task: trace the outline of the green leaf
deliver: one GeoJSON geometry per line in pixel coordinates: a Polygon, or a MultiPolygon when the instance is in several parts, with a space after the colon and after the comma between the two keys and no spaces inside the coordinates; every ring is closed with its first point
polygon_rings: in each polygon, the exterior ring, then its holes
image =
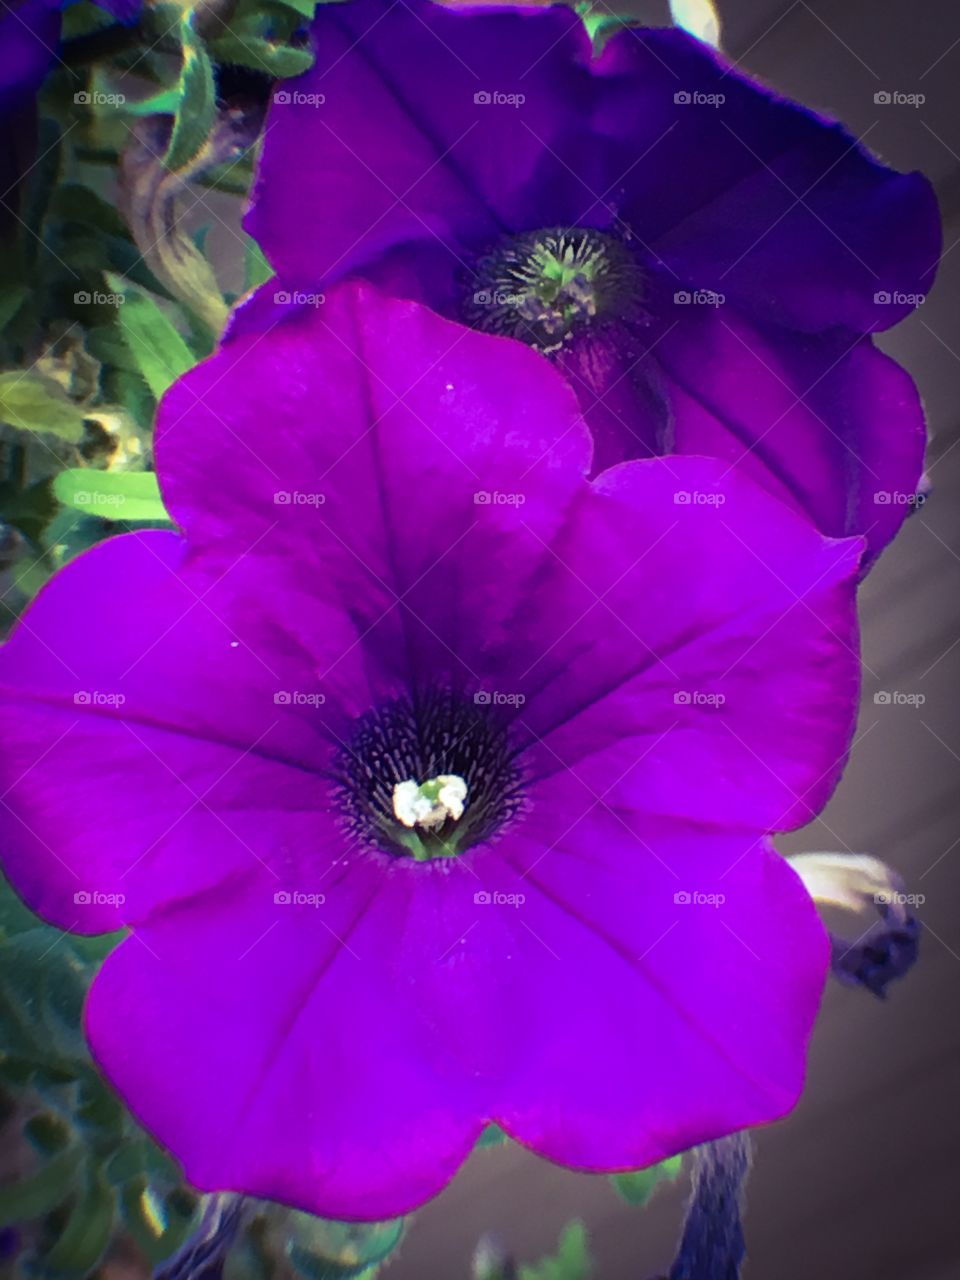
{"type": "Polygon", "coordinates": [[[150,296],[131,286],[120,277],[109,274],[107,278],[112,288],[125,293],[125,299],[118,312],[118,321],[124,338],[141,374],[157,400],[173,382],[196,363],[195,357],[184,339],[167,316],[150,296]]]}
{"type": "Polygon", "coordinates": [[[287,78],[300,75],[313,65],[314,56],[311,51],[278,44],[253,36],[239,36],[232,31],[218,36],[210,42],[210,50],[218,62],[246,67],[274,77],[287,78]]]}
{"type": "MultiPolygon", "coordinates": [[[[109,1145],[123,1141],[127,1118],[127,1114],[118,1098],[108,1087],[99,1075],[90,1074],[78,1089],[76,1105],[73,1114],[74,1123],[84,1132],[88,1141],[97,1142],[98,1148],[105,1142],[109,1145]]],[[[78,1009],[76,1021],[76,1031],[81,1037],[81,1015],[78,1009]]]]}
{"type": "Polygon", "coordinates": [[[283,1250],[296,1272],[308,1280],[345,1280],[366,1275],[370,1268],[378,1266],[398,1247],[406,1224],[402,1218],[376,1223],[349,1223],[322,1219],[295,1211],[272,1216],[268,1210],[267,1218],[276,1217],[272,1230],[283,1238],[283,1250]]]}
{"type": "Polygon", "coordinates": [[[48,1160],[36,1174],[18,1181],[0,1185],[0,1228],[30,1222],[45,1215],[61,1205],[74,1189],[76,1175],[81,1165],[81,1154],[73,1147],[48,1160]]]}
{"type": "Polygon", "coordinates": [[[183,96],[183,84],[178,85],[164,90],[150,97],[136,101],[127,101],[122,109],[136,116],[145,116],[155,114],[177,114],[181,107],[183,96]]]}
{"type": "Polygon", "coordinates": [[[309,21],[313,19],[317,5],[317,0],[278,0],[276,1],[284,6],[291,9],[301,17],[309,21]]]}
{"type": "Polygon", "coordinates": [[[29,289],[24,285],[11,285],[0,288],[0,333],[4,330],[16,315],[29,293],[29,289]]]}
{"type": "Polygon", "coordinates": [[[88,353],[102,365],[135,373],[139,371],[139,366],[128,346],[118,322],[90,327],[85,336],[85,346],[88,353]]]}
{"type": "Polygon", "coordinates": [[[266,1255],[258,1238],[252,1232],[248,1232],[237,1240],[227,1254],[223,1269],[223,1280],[272,1280],[275,1269],[266,1255]]]}
{"type": "Polygon", "coordinates": [[[84,224],[108,236],[129,239],[129,232],[121,215],[116,208],[105,200],[93,188],[78,182],[64,183],[53,192],[50,202],[50,212],[65,221],[84,224]]]}
{"type": "Polygon", "coordinates": [[[57,383],[34,372],[11,371],[0,374],[0,420],[22,430],[52,434],[72,443],[78,443],[83,435],[85,413],[82,407],[71,400],[57,383]]]}
{"type": "Polygon", "coordinates": [[[193,28],[192,14],[185,14],[181,22],[180,31],[183,61],[179,85],[179,105],[164,160],[165,166],[174,172],[185,167],[200,153],[208,138],[216,119],[216,90],[211,62],[202,41],[193,28]]]}
{"type": "Polygon", "coordinates": [[[170,518],[162,501],[156,476],[153,472],[107,472],[81,468],[69,468],[56,475],[53,486],[54,494],[65,505],[87,514],[110,520],[164,522],[169,522],[170,518]]]}
{"type": "Polygon", "coordinates": [[[43,1264],[42,1273],[61,1272],[87,1277],[102,1257],[112,1239],[116,1202],[113,1190],[98,1172],[91,1175],[85,1188],[75,1202],[71,1212],[57,1240],[40,1260],[43,1264]]]}
{"type": "Polygon", "coordinates": [[[682,1155],[676,1155],[664,1161],[641,1170],[612,1176],[611,1181],[622,1198],[632,1205],[641,1206],[646,1203],[661,1182],[677,1180],[682,1168],[682,1155]]]}
{"type": "Polygon", "coordinates": [[[140,373],[121,368],[110,368],[105,371],[103,379],[104,394],[124,407],[134,421],[143,431],[148,432],[152,427],[156,406],[156,402],[143,377],[140,373]]]}
{"type": "Polygon", "coordinates": [[[588,1280],[592,1273],[592,1262],[588,1252],[586,1231],[582,1222],[576,1221],[567,1226],[562,1233],[556,1254],[543,1260],[533,1267],[524,1266],[519,1269],[520,1280],[588,1280]]]}
{"type": "Polygon", "coordinates": [[[70,1129],[62,1118],[51,1112],[42,1112],[31,1117],[23,1126],[24,1135],[34,1148],[45,1157],[50,1157],[67,1149],[70,1143],[70,1129]]]}

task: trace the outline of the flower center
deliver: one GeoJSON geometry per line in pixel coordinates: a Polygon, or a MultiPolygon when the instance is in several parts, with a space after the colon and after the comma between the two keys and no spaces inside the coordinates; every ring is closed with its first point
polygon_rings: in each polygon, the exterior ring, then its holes
{"type": "Polygon", "coordinates": [[[395,816],[405,826],[411,828],[419,826],[429,829],[440,826],[449,818],[458,821],[463,815],[468,788],[466,782],[457,775],[442,775],[419,785],[413,780],[406,780],[396,785],[393,791],[393,807],[395,816]]]}
{"type": "Polygon", "coordinates": [[[494,720],[490,707],[449,691],[435,690],[416,698],[390,700],[358,719],[353,739],[338,755],[334,767],[337,798],[349,833],[367,846],[420,861],[457,856],[471,846],[494,836],[518,811],[522,803],[521,779],[512,759],[505,728],[494,720]]]}
{"type": "Polygon", "coordinates": [[[620,237],[594,230],[553,228],[508,237],[477,262],[472,290],[466,302],[466,319],[474,328],[523,341],[546,354],[555,353],[568,341],[600,321],[641,319],[646,284],[644,272],[636,256],[620,237]]]}

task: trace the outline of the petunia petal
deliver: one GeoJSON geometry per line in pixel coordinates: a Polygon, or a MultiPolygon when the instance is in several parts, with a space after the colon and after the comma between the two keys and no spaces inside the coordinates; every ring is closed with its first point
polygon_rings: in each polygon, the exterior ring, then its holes
{"type": "MultiPolygon", "coordinates": [[[[380,1219],[404,1213],[439,1191],[469,1152],[484,1126],[485,1091],[411,1014],[402,994],[418,974],[398,972],[397,945],[416,885],[414,877],[385,878],[377,864],[357,862],[341,878],[316,876],[310,893],[325,898],[319,905],[274,900],[273,893],[223,892],[155,919],[109,957],[91,991],[85,1020],[95,1057],[150,1131],[177,1153],[189,1180],[201,1189],[241,1191],[341,1219],[380,1219]]],[[[420,944],[420,963],[437,962],[420,944]]]]}
{"type": "Polygon", "coordinates": [[[589,465],[589,439],[571,390],[547,362],[523,346],[453,325],[419,306],[379,297],[368,287],[349,284],[332,291],[324,305],[292,315],[268,334],[239,338],[181,380],[165,399],[159,417],[157,451],[167,506],[194,540],[213,545],[241,529],[260,554],[292,555],[350,607],[359,629],[395,627],[398,678],[409,681],[412,663],[436,677],[453,662],[453,677],[460,680],[512,608],[509,584],[522,579],[541,555],[589,465]],[[485,627],[457,640],[468,608],[485,627]],[[479,529],[486,530],[483,557],[475,553],[479,529]]]}
{"type": "Polygon", "coordinates": [[[398,244],[438,243],[468,272],[464,248],[513,228],[537,228],[544,198],[550,202],[559,224],[568,221],[587,189],[579,170],[600,172],[601,159],[589,136],[590,43],[580,18],[567,7],[460,11],[420,0],[396,5],[385,0],[356,0],[348,6],[320,9],[312,30],[317,56],[314,68],[275,96],[251,212],[245,222],[282,278],[306,287],[346,274],[398,244]],[[299,199],[290,203],[284,195],[290,172],[298,173],[299,199]]]}
{"type": "Polygon", "coordinates": [[[522,1061],[497,1120],[512,1136],[550,1158],[580,1169],[640,1168],[712,1137],[779,1118],[795,1104],[803,1083],[805,1043],[813,1026],[829,960],[827,937],[806,892],[788,866],[761,842],[706,836],[695,828],[631,828],[610,811],[595,806],[572,828],[555,810],[514,865],[527,898],[514,911],[521,951],[514,956],[515,981],[536,989],[540,1004],[529,1015],[540,1019],[539,1052],[522,1061]]]}
{"type": "Polygon", "coordinates": [[[405,1212],[439,1190],[468,1153],[484,1122],[494,1118],[536,1151],[579,1168],[604,1169],[644,1165],[710,1136],[776,1118],[794,1104],[802,1080],[804,1051],[827,967],[828,943],[812,903],[786,864],[762,845],[667,827],[636,838],[608,814],[586,815],[569,830],[545,794],[532,815],[529,840],[477,862],[477,870],[397,867],[392,876],[362,859],[312,883],[312,902],[281,901],[246,884],[157,916],[108,959],[92,991],[86,1023],[98,1061],[150,1130],[177,1153],[191,1182],[202,1188],[237,1189],[333,1216],[378,1218],[405,1212]]]}
{"type": "Polygon", "coordinates": [[[269,571],[238,547],[232,561],[202,562],[172,533],[154,532],[116,537],[73,562],[42,592],[3,650],[0,692],[5,866],[16,888],[34,909],[64,928],[94,933],[140,920],[161,905],[232,879],[258,874],[277,878],[268,868],[282,847],[286,861],[313,850],[326,827],[324,772],[345,723],[370,703],[355,634],[344,617],[287,583],[276,564],[269,571]]]}
{"type": "Polygon", "coordinates": [[[919,174],[902,175],[881,164],[845,129],[750,82],[700,42],[677,30],[634,30],[618,33],[607,44],[595,67],[605,84],[597,131],[621,141],[617,172],[609,176],[621,194],[617,212],[659,263],[675,272],[678,286],[719,290],[756,319],[808,332],[844,326],[857,333],[885,329],[910,313],[932,284],[942,242],[937,201],[929,182],[919,174]]]}
{"type": "MultiPolygon", "coordinates": [[[[684,317],[658,343],[657,355],[673,409],[672,446],[677,452],[723,458],[810,519],[824,533],[836,537],[862,533],[868,540],[867,564],[893,539],[910,510],[921,479],[926,435],[922,404],[910,376],[868,340],[832,335],[801,337],[752,325],[730,307],[684,307],[684,317]]],[[[627,440],[628,457],[635,451],[627,440]]]]}
{"type": "Polygon", "coordinates": [[[716,461],[670,458],[625,464],[602,475],[551,547],[527,606],[513,620],[514,648],[501,656],[501,686],[524,694],[514,727],[528,744],[524,759],[536,777],[571,772],[626,808],[761,830],[784,830],[807,821],[826,801],[842,771],[853,730],[859,674],[855,598],[860,542],[823,540],[809,524],[716,461]],[[533,602],[550,599],[549,613],[533,602]]]}

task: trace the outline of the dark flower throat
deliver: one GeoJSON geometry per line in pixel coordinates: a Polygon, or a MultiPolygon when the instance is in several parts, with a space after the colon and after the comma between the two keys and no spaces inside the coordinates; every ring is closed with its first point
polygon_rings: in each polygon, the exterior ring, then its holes
{"type": "Polygon", "coordinates": [[[349,833],[363,844],[397,856],[411,856],[419,861],[456,855],[496,834],[517,812],[522,803],[521,779],[512,759],[505,728],[496,721],[489,706],[451,691],[432,691],[411,701],[405,698],[389,701],[358,719],[352,740],[338,755],[334,767],[338,798],[349,833]],[[412,794],[422,810],[433,806],[428,815],[416,820],[410,801],[412,794]]]}
{"type": "Polygon", "coordinates": [[[508,237],[479,259],[465,305],[465,320],[479,330],[516,338],[548,355],[557,353],[567,342],[604,323],[642,319],[646,275],[635,252],[618,236],[590,229],[551,228],[508,237]]]}

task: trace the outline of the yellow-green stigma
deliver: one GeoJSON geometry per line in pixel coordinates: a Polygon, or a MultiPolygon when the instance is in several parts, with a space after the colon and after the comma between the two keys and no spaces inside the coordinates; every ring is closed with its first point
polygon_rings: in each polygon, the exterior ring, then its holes
{"type": "Polygon", "coordinates": [[[527,233],[507,239],[477,262],[473,290],[466,305],[466,319],[477,329],[519,339],[548,355],[559,351],[563,345],[599,322],[641,318],[646,277],[636,256],[622,239],[608,233],[582,228],[554,228],[527,233]]]}

